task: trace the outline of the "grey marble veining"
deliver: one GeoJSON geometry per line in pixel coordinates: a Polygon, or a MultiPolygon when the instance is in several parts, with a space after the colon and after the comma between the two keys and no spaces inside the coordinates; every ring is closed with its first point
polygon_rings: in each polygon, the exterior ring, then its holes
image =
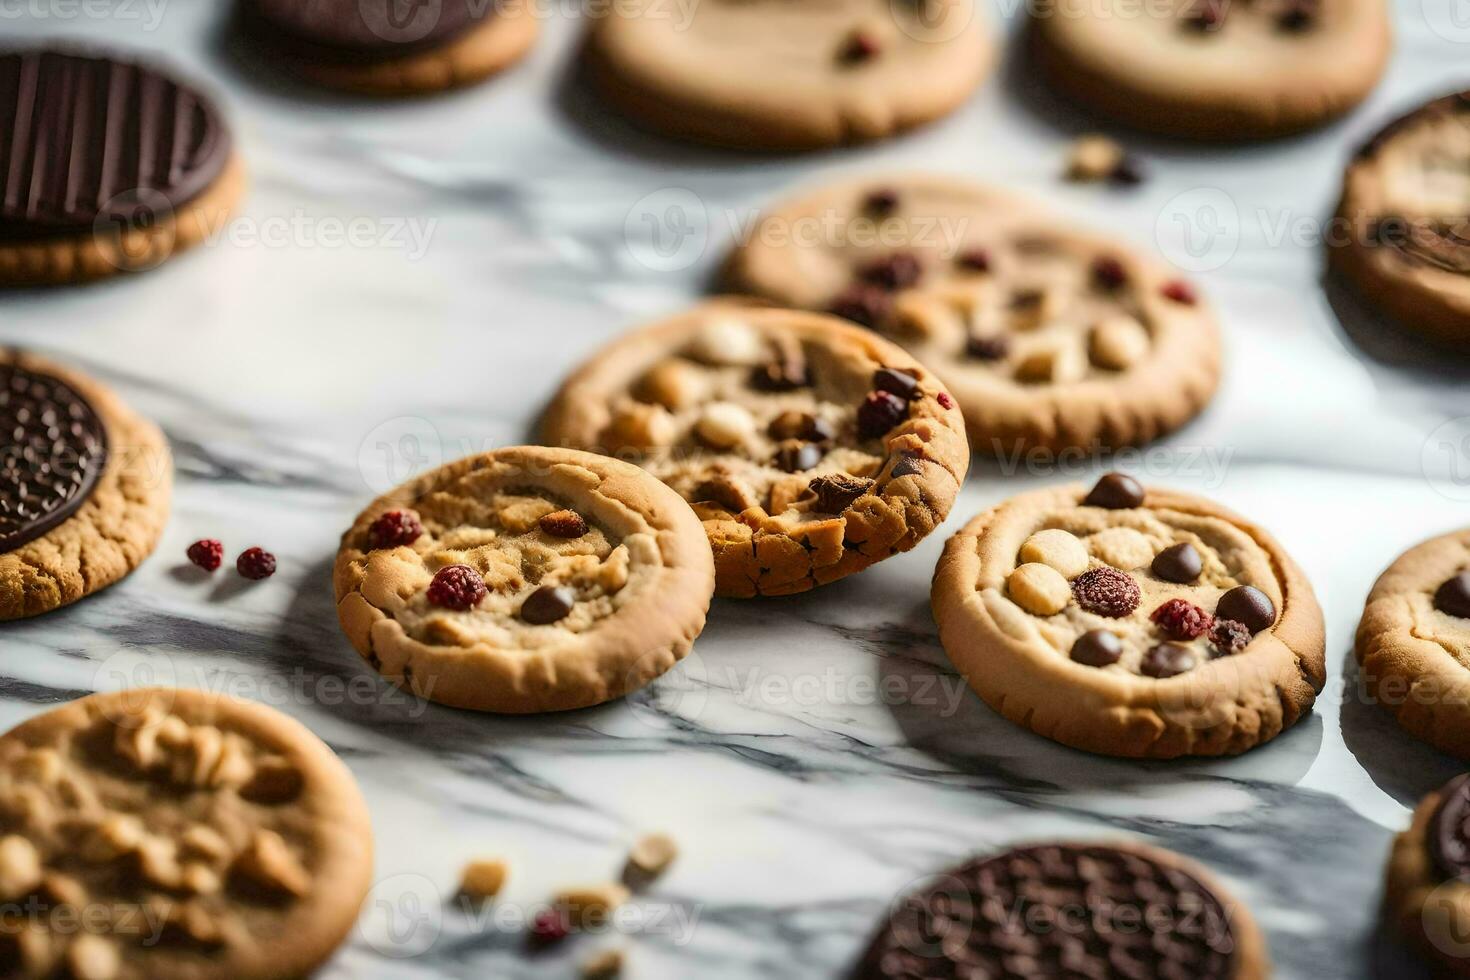
{"type": "Polygon", "coordinates": [[[969,854],[1049,835],[1138,836],[1194,855],[1224,875],[1264,923],[1283,978],[1416,976],[1412,966],[1375,935],[1383,859],[1412,802],[1459,767],[1406,737],[1357,691],[1351,635],[1371,580],[1406,545],[1466,522],[1470,369],[1401,339],[1324,274],[1312,234],[1330,214],[1348,151],[1399,108],[1464,83],[1468,32],[1455,30],[1453,0],[1403,0],[1398,7],[1399,53],[1381,89],[1346,121],[1305,137],[1257,147],[1208,149],[1138,138],[1152,179],[1132,193],[1066,186],[1056,179],[1067,140],[1091,124],[1038,85],[1014,49],[994,81],[951,119],[885,145],[787,159],[721,154],[641,136],[604,114],[573,71],[577,22],[557,16],[527,63],[473,92],[388,106],[325,96],[280,81],[233,44],[223,3],[153,0],[159,16],[70,17],[47,5],[0,20],[4,40],[66,37],[152,49],[211,83],[232,115],[254,184],[240,219],[209,246],[145,277],[88,288],[0,297],[0,340],[46,349],[100,375],[168,430],[179,468],[174,514],[158,555],[122,585],[61,613],[6,627],[0,637],[0,725],[92,690],[148,681],[200,685],[265,700],[302,719],[346,759],[369,796],[377,834],[376,890],[350,943],[326,971],[327,977],[568,977],[588,951],[617,939],[638,978],[835,978],[853,962],[894,893],[969,854]],[[808,595],[753,604],[718,601],[693,656],[660,682],[618,704],[544,719],[485,718],[419,703],[381,685],[338,633],[327,580],[338,533],[372,494],[424,464],[523,439],[564,371],[622,327],[683,305],[707,289],[740,224],[786,187],[856,170],[909,167],[962,172],[1048,199],[1059,209],[1194,267],[1226,326],[1228,377],[1211,411],[1155,453],[1127,460],[1146,477],[1213,495],[1274,529],[1309,572],[1328,615],[1330,681],[1314,715],[1273,743],[1238,760],[1143,764],[1089,757],[1017,731],[969,694],[940,649],[927,607],[929,576],[945,536],[976,510],[1020,490],[1086,474],[979,464],[945,532],[860,576],[808,595]],[[633,906],[623,932],[528,956],[515,924],[557,885],[616,875],[628,842],[649,828],[672,831],[684,850],[674,870],[633,906]],[[203,535],[275,551],[281,571],[260,585],[198,574],[181,560],[186,544],[203,535]],[[485,852],[515,861],[509,894],[491,913],[462,909],[451,900],[462,862],[485,852]],[[368,237],[354,246],[328,240],[356,221],[368,237]]]}

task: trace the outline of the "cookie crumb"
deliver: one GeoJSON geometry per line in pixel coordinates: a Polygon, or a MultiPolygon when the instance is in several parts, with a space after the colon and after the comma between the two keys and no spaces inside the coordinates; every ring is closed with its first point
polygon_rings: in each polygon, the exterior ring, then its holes
{"type": "Polygon", "coordinates": [[[485,901],[496,897],[502,889],[508,876],[509,867],[507,862],[499,857],[473,860],[464,867],[461,877],[460,893],[476,901],[485,901]]]}
{"type": "Polygon", "coordinates": [[[564,913],[566,921],[574,925],[594,928],[606,922],[611,913],[626,902],[631,895],[627,886],[614,882],[605,882],[595,885],[566,888],[558,892],[554,901],[556,908],[564,913]]]}
{"type": "Polygon", "coordinates": [[[581,966],[581,976],[587,980],[606,980],[621,975],[624,963],[624,955],[622,950],[614,948],[600,951],[587,959],[581,966]]]}
{"type": "Polygon", "coordinates": [[[1095,182],[1109,179],[1125,157],[1123,149],[1117,142],[1102,134],[1087,134],[1074,141],[1069,152],[1066,174],[1068,179],[1077,182],[1095,182]]]}
{"type": "Polygon", "coordinates": [[[634,843],[628,854],[628,865],[647,878],[653,878],[662,874],[678,855],[676,842],[669,835],[662,833],[652,833],[643,836],[634,843]]]}

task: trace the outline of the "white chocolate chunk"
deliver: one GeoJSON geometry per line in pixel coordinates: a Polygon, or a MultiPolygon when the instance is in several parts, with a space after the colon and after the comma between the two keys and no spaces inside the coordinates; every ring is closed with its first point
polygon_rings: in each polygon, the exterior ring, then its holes
{"type": "Polygon", "coordinates": [[[713,402],[705,407],[696,425],[696,431],[702,441],[716,449],[729,449],[742,445],[754,434],[756,427],[753,417],[744,407],[730,402],[713,402]]]}
{"type": "Polygon", "coordinates": [[[645,835],[635,842],[628,855],[628,861],[631,866],[646,876],[653,877],[662,873],[673,861],[677,855],[677,845],[671,837],[662,833],[653,833],[645,835]]]}
{"type": "Polygon", "coordinates": [[[762,362],[766,357],[766,346],[759,332],[747,323],[734,317],[722,317],[710,321],[703,326],[691,344],[690,353],[697,359],[709,364],[719,366],[751,366],[762,362]]]}
{"type": "Polygon", "coordinates": [[[1052,528],[1036,532],[1023,543],[1017,556],[1022,563],[1041,563],[1055,569],[1068,579],[1075,578],[1088,568],[1090,557],[1086,546],[1077,538],[1066,530],[1052,528]]]}
{"type": "Polygon", "coordinates": [[[462,871],[460,889],[462,894],[470,898],[481,901],[495,897],[503,888],[508,876],[509,867],[507,862],[499,857],[471,861],[462,871]]]}
{"type": "Polygon", "coordinates": [[[1106,318],[1092,327],[1089,340],[1089,356],[1093,364],[1103,369],[1122,371],[1137,363],[1146,356],[1150,345],[1148,333],[1135,318],[1124,315],[1117,315],[1106,318]]]}

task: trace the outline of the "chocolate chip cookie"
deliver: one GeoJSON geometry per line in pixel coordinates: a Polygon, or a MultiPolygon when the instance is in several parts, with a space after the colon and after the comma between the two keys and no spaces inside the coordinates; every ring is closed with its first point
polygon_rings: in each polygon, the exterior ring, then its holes
{"type": "Polygon", "coordinates": [[[166,441],[156,426],[135,414],[100,383],[41,357],[0,348],[0,430],[9,436],[0,447],[0,620],[12,620],[51,611],[113,584],[137,567],[155,549],[167,519],[172,485],[172,461],[166,441]]]}
{"type": "Polygon", "coordinates": [[[983,81],[994,61],[993,44],[975,0],[839,0],[818,4],[768,0],[708,0],[685,7],[662,0],[629,0],[592,21],[585,51],[591,82],[601,96],[639,124],[670,136],[751,150],[800,150],[873,140],[932,121],[953,111],[983,81]]]}
{"type": "Polygon", "coordinates": [[[1000,455],[1079,448],[1094,451],[1147,442],[1181,426],[1200,412],[1216,390],[1220,367],[1219,337],[1213,318],[1194,288],[1164,266],[1112,241],[1080,231],[1018,199],[953,178],[909,175],[847,182],[795,198],[769,211],[728,263],[730,285],[788,306],[826,310],[871,328],[898,343],[935,370],[960,402],[975,453],[1000,455]]]}
{"type": "Polygon", "coordinates": [[[381,674],[424,698],[463,708],[513,714],[592,706],[639,689],[683,658],[703,628],[715,581],[712,559],[698,520],[681,498],[637,467],[606,457],[564,449],[519,446],[467,457],[424,474],[374,501],[344,534],[334,577],[340,622],[357,651],[381,674]]]}
{"type": "Polygon", "coordinates": [[[244,188],[243,168],[234,154],[228,126],[211,100],[189,84],[150,64],[59,50],[0,52],[0,276],[0,286],[52,284],[99,279],[122,272],[146,270],[220,231],[244,188]]]}
{"type": "Polygon", "coordinates": [[[1348,111],[1365,99],[1383,73],[1393,45],[1385,0],[1179,0],[1141,5],[1125,0],[1060,0],[1032,6],[1031,41],[1040,69],[1054,87],[1081,104],[1134,127],[1167,135],[1214,140],[1270,138],[1311,128],[1348,111]]]}
{"type": "Polygon", "coordinates": [[[330,956],[354,924],[372,874],[371,828],[365,803],[346,767],[306,727],[267,707],[198,691],[146,687],[84,698],[33,718],[0,737],[0,893],[7,911],[0,941],[8,976],[98,978],[105,980],[187,977],[197,980],[247,980],[306,975],[330,956]]]}
{"type": "Polygon", "coordinates": [[[529,3],[518,0],[316,0],[241,0],[241,27],[265,54],[302,78],[326,87],[372,95],[417,95],[470,85],[510,67],[530,50],[540,29],[529,3]]]}
{"type": "Polygon", "coordinates": [[[1266,531],[1206,500],[1172,491],[1144,487],[1129,477],[1112,472],[1091,488],[1067,487],[1022,494],[979,516],[948,542],[936,572],[931,599],[942,642],[951,659],[983,699],[1008,719],[1063,744],[1107,755],[1160,758],[1241,753],[1275,737],[1309,711],[1325,681],[1324,626],[1320,608],[1302,572],[1266,531]]]}
{"type": "Polygon", "coordinates": [[[1425,541],[1402,555],[1381,575],[1370,594],[1357,632],[1356,650],[1363,682],[1369,696],[1392,712],[1407,731],[1443,751],[1470,760],[1470,528],[1425,541]]]}
{"type": "Polygon", "coordinates": [[[1410,828],[1395,837],[1388,862],[1384,906],[1385,919],[1398,935],[1437,967],[1435,976],[1470,977],[1470,776],[1462,775],[1425,797],[1414,811],[1410,828]]]}
{"type": "Polygon", "coordinates": [[[1402,327],[1447,345],[1462,345],[1470,335],[1470,180],[1465,176],[1470,163],[1470,91],[1437,99],[1390,124],[1356,154],[1347,170],[1331,252],[1335,267],[1371,301],[1395,318],[1402,327]]]}
{"type": "Polygon", "coordinates": [[[639,463],[693,504],[714,549],[718,595],[741,597],[797,593],[837,580],[914,546],[945,519],[966,473],[969,457],[957,404],[932,373],[882,338],[831,317],[717,301],[631,333],[596,354],[564,384],[544,418],[543,441],[619,455],[639,463]]]}
{"type": "Polygon", "coordinates": [[[1045,977],[1128,978],[1138,980],[1263,980],[1271,974],[1264,939],[1248,910],[1198,864],[1171,852],[1133,843],[1054,842],[1025,846],[970,861],[929,878],[923,886],[896,901],[855,974],[853,980],[914,980],[918,978],[983,977],[989,980],[1034,980],[1045,977]]]}

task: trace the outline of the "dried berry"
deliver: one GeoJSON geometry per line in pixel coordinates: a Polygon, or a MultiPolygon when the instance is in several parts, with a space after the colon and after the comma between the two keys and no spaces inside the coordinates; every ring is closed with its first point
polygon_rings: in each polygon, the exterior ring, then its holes
{"type": "Polygon", "coordinates": [[[1185,12],[1184,25],[1189,29],[1201,32],[1213,30],[1217,28],[1223,23],[1225,15],[1225,7],[1222,0],[1198,0],[1195,4],[1185,12]]]}
{"type": "Polygon", "coordinates": [[[991,267],[991,257],[987,250],[978,247],[964,250],[956,257],[955,262],[957,267],[966,271],[979,273],[988,272],[991,267]]]}
{"type": "Polygon", "coordinates": [[[1251,631],[1242,622],[1226,619],[1215,619],[1209,630],[1209,640],[1219,655],[1230,656],[1240,652],[1252,639],[1251,631]]]}
{"type": "Polygon", "coordinates": [[[946,392],[941,391],[936,395],[936,400],[940,406],[946,409],[952,409],[956,406],[953,398],[946,392]]]}
{"type": "Polygon", "coordinates": [[[1172,280],[1164,285],[1161,290],[1163,296],[1172,301],[1184,305],[1195,305],[1197,301],[1197,293],[1191,284],[1183,280],[1172,280]]]}
{"type": "Polygon", "coordinates": [[[878,188],[868,193],[863,202],[863,211],[872,216],[881,218],[890,215],[897,207],[899,203],[899,196],[897,191],[891,188],[878,188]]]}
{"type": "Polygon", "coordinates": [[[468,565],[454,564],[440,569],[432,579],[427,592],[427,599],[433,605],[452,610],[465,611],[475,606],[488,595],[488,590],[480,574],[468,565]]]}
{"type": "Polygon", "coordinates": [[[859,64],[870,60],[878,55],[881,50],[881,46],[877,38],[870,32],[859,29],[852,32],[842,46],[839,52],[839,62],[846,64],[859,64]]]}
{"type": "Polygon", "coordinates": [[[563,509],[542,516],[538,522],[540,529],[549,535],[562,538],[573,539],[585,535],[590,529],[585,519],[573,510],[563,509]]]}
{"type": "Polygon", "coordinates": [[[567,918],[561,911],[553,909],[546,909],[536,914],[533,919],[530,931],[532,937],[535,941],[545,943],[555,942],[565,939],[569,934],[570,930],[567,918]]]}
{"type": "Polygon", "coordinates": [[[875,484],[875,480],[840,474],[834,474],[813,479],[809,484],[809,490],[815,494],[817,510],[824,513],[840,514],[854,502],[870,491],[875,484]]]}
{"type": "Polygon", "coordinates": [[[238,556],[236,564],[237,572],[246,579],[259,580],[264,579],[272,575],[276,570],[276,561],[275,556],[258,547],[252,547],[247,549],[238,556]]]}
{"type": "Polygon", "coordinates": [[[922,276],[923,270],[918,258],[911,252],[896,252],[887,256],[867,262],[857,269],[857,277],[864,282],[888,291],[895,291],[915,286],[922,276]]]}
{"type": "Polygon", "coordinates": [[[1158,625],[1164,634],[1175,640],[1191,640],[1205,634],[1212,625],[1213,617],[1196,605],[1180,598],[1175,598],[1166,601],[1154,610],[1149,619],[1158,625]]]}
{"type": "Polygon", "coordinates": [[[1100,257],[1093,262],[1092,269],[1092,276],[1094,284],[1099,288],[1108,291],[1113,291],[1122,287],[1127,281],[1127,272],[1123,265],[1118,259],[1110,257],[1100,257]]]}
{"type": "Polygon", "coordinates": [[[206,571],[212,572],[218,569],[222,562],[223,546],[220,541],[212,539],[202,539],[190,545],[186,552],[189,561],[206,571]]]}
{"type": "Polygon", "coordinates": [[[872,391],[867,394],[857,413],[859,433],[862,438],[874,438],[884,435],[908,416],[908,402],[887,391],[872,391]]]}
{"type": "Polygon", "coordinates": [[[369,526],[368,533],[370,547],[374,549],[387,549],[411,544],[423,534],[423,528],[417,516],[409,511],[391,510],[382,514],[369,526]]]}
{"type": "Polygon", "coordinates": [[[1137,583],[1127,574],[1114,568],[1104,566],[1086,572],[1072,581],[1072,592],[1078,603],[1084,610],[1109,618],[1121,618],[1133,613],[1141,600],[1141,591],[1137,583]]]}
{"type": "Polygon", "coordinates": [[[968,355],[980,360],[995,361],[1005,358],[1010,350],[1010,340],[1004,335],[973,335],[968,338],[966,351],[968,355]]]}
{"type": "Polygon", "coordinates": [[[890,293],[880,288],[859,283],[851,286],[833,299],[828,308],[830,313],[870,328],[875,328],[884,322],[892,313],[893,303],[890,293]]]}

